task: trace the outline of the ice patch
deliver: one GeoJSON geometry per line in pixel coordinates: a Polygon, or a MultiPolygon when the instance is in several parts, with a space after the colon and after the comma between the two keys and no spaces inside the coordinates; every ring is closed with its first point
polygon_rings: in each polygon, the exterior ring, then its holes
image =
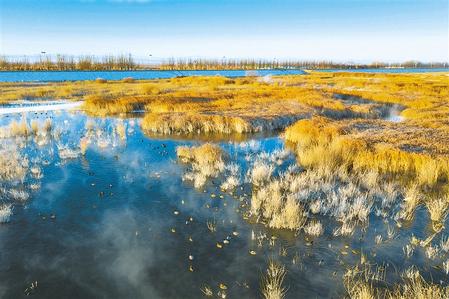
{"type": "Polygon", "coordinates": [[[20,102],[24,104],[19,105],[21,106],[5,107],[0,107],[0,115],[9,114],[28,112],[56,111],[59,110],[67,110],[74,109],[78,107],[82,104],[82,101],[74,102],[56,101],[34,102],[28,101],[26,102],[20,102]]]}
{"type": "Polygon", "coordinates": [[[402,116],[400,114],[401,111],[400,110],[398,107],[395,106],[391,109],[390,110],[388,115],[385,119],[388,121],[395,122],[402,122],[405,118],[402,116]]]}

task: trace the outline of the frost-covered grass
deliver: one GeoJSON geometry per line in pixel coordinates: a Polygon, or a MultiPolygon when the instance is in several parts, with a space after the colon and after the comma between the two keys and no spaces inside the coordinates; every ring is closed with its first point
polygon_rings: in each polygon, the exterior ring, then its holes
{"type": "Polygon", "coordinates": [[[430,219],[435,223],[437,224],[437,226],[434,225],[434,228],[439,226],[438,225],[439,224],[443,223],[448,213],[449,203],[449,195],[447,195],[445,199],[440,197],[435,199],[433,199],[426,201],[426,205],[430,215],[430,219]]]}
{"type": "Polygon", "coordinates": [[[2,147],[0,144],[0,179],[6,181],[23,181],[27,173],[29,166],[29,162],[27,158],[23,156],[19,153],[19,149],[15,146],[6,146],[2,147]]]}
{"type": "Polygon", "coordinates": [[[12,214],[12,205],[10,204],[0,204],[0,224],[9,222],[12,214]]]}
{"type": "Polygon", "coordinates": [[[277,262],[270,260],[265,274],[262,278],[262,282],[261,291],[264,299],[280,299],[284,298],[287,291],[287,288],[283,286],[285,276],[286,274],[286,270],[284,266],[277,262]]]}
{"type": "Polygon", "coordinates": [[[320,214],[334,217],[337,221],[341,222],[342,226],[336,234],[348,235],[352,232],[355,224],[362,224],[367,222],[368,216],[372,210],[374,199],[369,197],[360,187],[350,182],[342,182],[336,179],[324,179],[312,171],[296,171],[291,168],[262,186],[255,184],[256,190],[254,190],[251,202],[251,211],[253,215],[257,215],[267,219],[270,226],[279,228],[283,227],[287,227],[291,229],[297,229],[302,228],[305,222],[304,212],[308,211],[312,214],[320,214]]]}
{"type": "Polygon", "coordinates": [[[200,188],[206,183],[207,178],[216,177],[225,169],[225,165],[224,161],[225,157],[221,148],[213,144],[207,143],[203,145],[194,147],[179,146],[176,150],[178,158],[184,163],[191,165],[191,171],[185,174],[183,178],[194,182],[195,187],[200,188]]]}
{"type": "Polygon", "coordinates": [[[76,159],[81,153],[81,151],[76,149],[65,146],[59,146],[58,148],[59,156],[62,160],[69,159],[76,159]]]}
{"type": "Polygon", "coordinates": [[[323,234],[324,230],[323,225],[317,220],[313,220],[309,222],[304,228],[305,233],[312,236],[319,236],[323,234]]]}
{"type": "Polygon", "coordinates": [[[223,190],[227,191],[232,190],[239,186],[241,184],[240,167],[235,163],[230,163],[226,165],[225,166],[225,177],[226,177],[225,181],[221,184],[220,188],[223,190]]]}
{"type": "Polygon", "coordinates": [[[5,138],[19,137],[38,136],[47,136],[52,129],[52,122],[50,119],[46,119],[43,123],[41,123],[34,119],[29,122],[25,116],[18,120],[13,120],[7,125],[0,127],[0,139],[5,138]]]}
{"type": "MultiPolygon", "coordinates": [[[[290,160],[290,154],[284,150],[276,150],[270,153],[260,152],[253,154],[248,153],[245,158],[246,166],[240,165],[230,159],[224,159],[225,154],[220,147],[209,144],[197,147],[181,147],[177,149],[178,158],[190,166],[183,179],[191,180],[197,188],[203,187],[209,178],[219,178],[221,190],[236,190],[240,186],[249,186],[251,191],[251,199],[249,203],[249,212],[253,219],[273,228],[286,229],[297,231],[303,229],[306,234],[317,237],[325,232],[321,221],[314,220],[313,215],[327,217],[337,221],[338,225],[333,227],[332,232],[334,236],[351,236],[359,228],[366,228],[369,224],[368,218],[371,214],[395,221],[399,223],[412,220],[416,209],[422,201],[423,194],[420,186],[414,185],[405,188],[400,185],[390,181],[380,180],[376,173],[368,172],[366,177],[361,178],[344,169],[336,173],[328,172],[321,169],[305,169],[298,167],[294,161],[290,160]],[[246,174],[241,178],[242,173],[246,174]]],[[[387,236],[381,240],[381,244],[396,237],[396,231],[389,226],[387,230],[387,236]]],[[[438,205],[434,205],[437,210],[441,210],[438,205]]]]}

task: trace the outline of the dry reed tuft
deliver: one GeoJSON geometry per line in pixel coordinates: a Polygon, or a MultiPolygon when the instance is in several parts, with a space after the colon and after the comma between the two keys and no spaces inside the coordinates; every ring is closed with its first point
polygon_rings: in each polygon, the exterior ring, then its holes
{"type": "Polygon", "coordinates": [[[404,201],[400,212],[400,218],[405,220],[410,222],[413,218],[414,213],[417,207],[421,202],[422,201],[419,190],[417,185],[413,185],[412,187],[408,188],[407,189],[404,197],[404,201]]]}
{"type": "Polygon", "coordinates": [[[262,294],[265,299],[281,299],[285,297],[287,290],[283,285],[284,280],[286,273],[285,267],[282,265],[272,260],[270,260],[265,274],[262,279],[262,284],[261,288],[262,294]]]}
{"type": "Polygon", "coordinates": [[[449,287],[441,285],[426,282],[417,270],[413,267],[406,270],[403,275],[403,281],[394,285],[390,289],[374,285],[375,282],[381,282],[385,280],[385,274],[383,268],[378,268],[373,271],[370,267],[365,265],[361,270],[358,265],[352,269],[348,269],[344,276],[344,282],[349,298],[360,299],[376,299],[380,298],[397,299],[426,299],[430,298],[441,299],[449,297],[449,287]]]}
{"type": "Polygon", "coordinates": [[[228,134],[236,132],[237,133],[244,133],[251,132],[255,130],[250,123],[239,117],[234,117],[218,115],[186,114],[188,113],[164,114],[148,113],[144,118],[142,122],[142,128],[149,132],[161,134],[187,134],[192,133],[196,134],[201,133],[223,133],[228,134]]]}
{"type": "Polygon", "coordinates": [[[123,77],[122,82],[127,83],[134,83],[135,81],[136,80],[132,77],[125,77],[127,78],[124,78],[123,77]]]}
{"type": "Polygon", "coordinates": [[[96,77],[95,82],[98,83],[102,84],[107,83],[107,80],[102,78],[97,78],[96,77]]]}
{"type": "Polygon", "coordinates": [[[286,176],[266,183],[267,184],[260,187],[260,185],[255,185],[259,189],[253,190],[253,195],[251,201],[251,214],[258,217],[261,217],[266,220],[269,226],[273,228],[280,228],[293,230],[297,230],[303,227],[306,221],[305,211],[303,207],[289,189],[289,181],[286,176]]]}
{"type": "Polygon", "coordinates": [[[253,166],[250,170],[248,174],[251,179],[252,184],[259,187],[263,185],[270,180],[273,173],[274,169],[273,165],[271,165],[263,161],[256,161],[253,166]]]}
{"type": "Polygon", "coordinates": [[[89,144],[89,139],[85,137],[84,137],[82,138],[81,138],[79,143],[80,151],[83,156],[85,155],[89,144]]]}
{"type": "Polygon", "coordinates": [[[324,231],[323,226],[318,220],[313,220],[307,224],[304,228],[305,233],[312,236],[318,236],[322,235],[324,231]]]}
{"type": "Polygon", "coordinates": [[[442,299],[449,298],[449,287],[440,285],[427,283],[422,277],[422,276],[418,274],[411,278],[405,280],[404,283],[397,285],[394,291],[388,293],[387,297],[393,299],[426,299],[430,298],[435,299],[442,299]]]}
{"type": "Polygon", "coordinates": [[[30,135],[30,130],[28,126],[27,122],[25,118],[21,118],[23,119],[19,122],[15,121],[15,120],[11,122],[9,126],[10,132],[10,136],[13,137],[27,136],[30,135]]]}
{"type": "Polygon", "coordinates": [[[208,177],[215,177],[224,170],[225,166],[224,160],[225,156],[221,148],[213,144],[207,143],[200,146],[192,147],[181,146],[176,149],[178,158],[183,162],[191,165],[191,172],[186,174],[183,178],[193,181],[196,188],[198,188],[204,185],[208,177]]]}
{"type": "Polygon", "coordinates": [[[433,224],[433,228],[437,231],[441,230],[442,228],[442,224],[444,221],[448,213],[449,203],[449,197],[445,198],[439,197],[440,198],[435,198],[429,199],[426,203],[427,209],[430,215],[430,218],[433,224]]]}
{"type": "Polygon", "coordinates": [[[0,204],[0,224],[9,222],[12,214],[12,205],[10,204],[0,204]]]}
{"type": "Polygon", "coordinates": [[[39,129],[39,125],[37,121],[36,120],[32,120],[30,123],[31,130],[31,134],[36,135],[38,134],[39,129]]]}
{"type": "Polygon", "coordinates": [[[121,139],[121,140],[125,140],[126,138],[126,128],[123,122],[119,122],[118,124],[117,122],[116,129],[117,133],[121,139]]]}
{"type": "Polygon", "coordinates": [[[20,155],[16,149],[0,149],[0,179],[3,181],[23,181],[27,173],[29,165],[28,164],[28,160],[24,157],[20,155]]]}

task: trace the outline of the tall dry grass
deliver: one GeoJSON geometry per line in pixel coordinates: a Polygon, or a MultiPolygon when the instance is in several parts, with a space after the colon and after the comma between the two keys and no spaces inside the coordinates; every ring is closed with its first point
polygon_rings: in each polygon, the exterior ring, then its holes
{"type": "Polygon", "coordinates": [[[204,115],[185,113],[170,114],[152,113],[148,113],[144,118],[142,122],[142,128],[147,131],[154,133],[165,134],[184,134],[195,133],[223,133],[227,134],[234,133],[246,133],[254,131],[254,129],[249,122],[239,117],[231,117],[219,115],[204,115]]]}
{"type": "Polygon", "coordinates": [[[10,204],[0,204],[0,224],[3,224],[9,222],[12,214],[12,205],[10,204]]]}
{"type": "Polygon", "coordinates": [[[344,282],[349,298],[358,299],[378,299],[382,298],[395,299],[426,299],[430,298],[435,299],[449,298],[449,287],[439,284],[426,282],[417,270],[413,270],[405,271],[402,281],[399,282],[388,288],[380,286],[385,279],[383,274],[378,269],[373,270],[369,267],[363,265],[361,270],[358,265],[354,268],[348,270],[344,276],[344,282]]]}
{"type": "Polygon", "coordinates": [[[194,147],[181,146],[176,149],[177,156],[182,162],[187,164],[191,167],[190,171],[184,175],[184,179],[186,179],[194,182],[195,187],[199,188],[203,186],[208,178],[212,177],[216,177],[225,169],[225,162],[224,164],[225,157],[224,153],[220,147],[213,144],[207,143],[200,146],[194,147]]]}
{"type": "Polygon", "coordinates": [[[262,278],[262,283],[261,290],[263,298],[268,299],[284,299],[287,289],[283,286],[284,278],[285,280],[286,271],[285,267],[279,263],[272,260],[270,260],[267,268],[266,273],[262,278]]]}
{"type": "Polygon", "coordinates": [[[0,178],[3,182],[12,181],[23,181],[26,177],[29,166],[29,162],[27,158],[22,156],[16,148],[10,149],[4,149],[0,148],[0,178]]]}
{"type": "Polygon", "coordinates": [[[374,171],[380,174],[394,175],[407,178],[411,178],[422,185],[432,186],[449,180],[449,158],[444,155],[436,155],[432,153],[420,153],[408,151],[394,146],[394,144],[376,143],[355,131],[351,131],[342,123],[323,118],[316,118],[309,120],[301,120],[286,130],[285,137],[288,141],[297,144],[298,159],[303,166],[315,168],[326,168],[334,170],[342,166],[347,169],[362,174],[368,171],[374,171]]]}

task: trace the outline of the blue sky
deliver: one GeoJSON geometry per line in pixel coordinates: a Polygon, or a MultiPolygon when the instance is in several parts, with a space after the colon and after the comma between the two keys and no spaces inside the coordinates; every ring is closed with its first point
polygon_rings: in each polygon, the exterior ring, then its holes
{"type": "Polygon", "coordinates": [[[71,0],[0,0],[0,53],[9,55],[36,54],[42,52],[68,54],[92,54],[96,55],[130,53],[138,57],[187,57],[246,57],[310,59],[326,59],[340,61],[401,61],[413,59],[424,61],[448,61],[449,44],[448,29],[448,0],[253,0],[71,0]]]}

